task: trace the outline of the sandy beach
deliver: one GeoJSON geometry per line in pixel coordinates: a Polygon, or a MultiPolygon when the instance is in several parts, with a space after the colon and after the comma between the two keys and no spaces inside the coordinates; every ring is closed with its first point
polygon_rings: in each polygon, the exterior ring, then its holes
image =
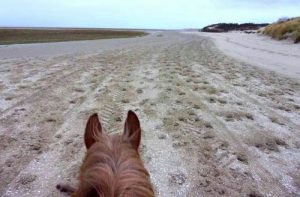
{"type": "Polygon", "coordinates": [[[107,131],[111,133],[123,131],[123,123],[128,109],[134,110],[140,119],[143,134],[140,153],[151,178],[157,197],[238,196],[300,196],[300,122],[299,45],[287,44],[252,35],[214,34],[167,32],[158,32],[144,37],[136,38],[19,45],[0,46],[0,197],[30,197],[35,196],[56,197],[65,196],[56,190],[55,186],[59,183],[68,183],[76,187],[78,183],[79,168],[85,153],[83,137],[86,122],[91,113],[97,113],[107,131]]]}
{"type": "Polygon", "coordinates": [[[106,50],[111,50],[120,48],[125,47],[137,45],[145,39],[146,38],[142,37],[138,38],[129,38],[107,39],[97,40],[75,41],[62,42],[46,43],[20,44],[4,45],[0,45],[0,59],[13,58],[26,58],[31,57],[48,58],[66,55],[70,54],[74,55],[75,54],[84,54],[97,53],[102,52],[106,50]]]}
{"type": "Polygon", "coordinates": [[[206,36],[213,39],[217,46],[226,54],[232,57],[250,64],[258,66],[265,69],[271,70],[284,75],[300,80],[300,45],[286,40],[280,41],[274,40],[269,37],[263,35],[255,34],[246,34],[241,32],[219,33],[214,33],[194,32],[192,33],[201,36],[206,36]]]}

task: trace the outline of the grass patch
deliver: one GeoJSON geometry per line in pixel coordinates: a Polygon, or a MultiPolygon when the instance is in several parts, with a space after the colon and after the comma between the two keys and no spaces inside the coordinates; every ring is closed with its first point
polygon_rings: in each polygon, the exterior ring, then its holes
{"type": "Polygon", "coordinates": [[[72,41],[85,40],[109,39],[116,38],[122,38],[135,37],[147,35],[147,33],[139,31],[112,30],[90,29],[47,29],[43,30],[37,29],[0,29],[0,44],[4,45],[11,44],[37,43],[52,42],[72,41]]]}
{"type": "Polygon", "coordinates": [[[293,18],[286,21],[278,22],[267,26],[262,33],[266,35],[268,35],[275,39],[280,40],[290,38],[296,43],[299,43],[300,41],[300,17],[296,17],[298,18],[293,18]]]}

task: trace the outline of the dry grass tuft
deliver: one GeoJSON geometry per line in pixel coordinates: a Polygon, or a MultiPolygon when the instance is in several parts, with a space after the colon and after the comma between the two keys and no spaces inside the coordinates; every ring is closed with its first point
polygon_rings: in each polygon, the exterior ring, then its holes
{"type": "Polygon", "coordinates": [[[299,43],[300,41],[300,17],[298,17],[289,20],[275,23],[268,26],[264,29],[263,34],[268,35],[275,39],[280,40],[290,38],[296,43],[299,43]]]}

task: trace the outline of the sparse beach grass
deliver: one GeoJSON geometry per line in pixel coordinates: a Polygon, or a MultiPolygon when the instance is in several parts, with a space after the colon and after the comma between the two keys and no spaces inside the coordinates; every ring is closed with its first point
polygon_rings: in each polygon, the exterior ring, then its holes
{"type": "Polygon", "coordinates": [[[268,26],[264,29],[263,34],[269,35],[270,36],[275,39],[280,40],[290,38],[292,38],[295,43],[299,43],[300,41],[300,17],[298,17],[289,20],[272,24],[268,26]]]}

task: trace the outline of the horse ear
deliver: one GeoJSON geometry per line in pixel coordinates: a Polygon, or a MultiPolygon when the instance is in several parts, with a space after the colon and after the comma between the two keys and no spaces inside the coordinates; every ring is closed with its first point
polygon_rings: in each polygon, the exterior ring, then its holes
{"type": "Polygon", "coordinates": [[[129,112],[128,110],[127,118],[125,124],[123,138],[123,140],[128,142],[137,150],[139,146],[141,139],[141,132],[140,123],[138,118],[134,112],[130,110],[129,112]]]}
{"type": "Polygon", "coordinates": [[[96,140],[95,139],[96,136],[102,133],[102,129],[101,124],[100,122],[97,114],[94,114],[90,116],[88,121],[86,125],[85,133],[84,138],[85,144],[87,149],[89,149],[96,140]]]}

